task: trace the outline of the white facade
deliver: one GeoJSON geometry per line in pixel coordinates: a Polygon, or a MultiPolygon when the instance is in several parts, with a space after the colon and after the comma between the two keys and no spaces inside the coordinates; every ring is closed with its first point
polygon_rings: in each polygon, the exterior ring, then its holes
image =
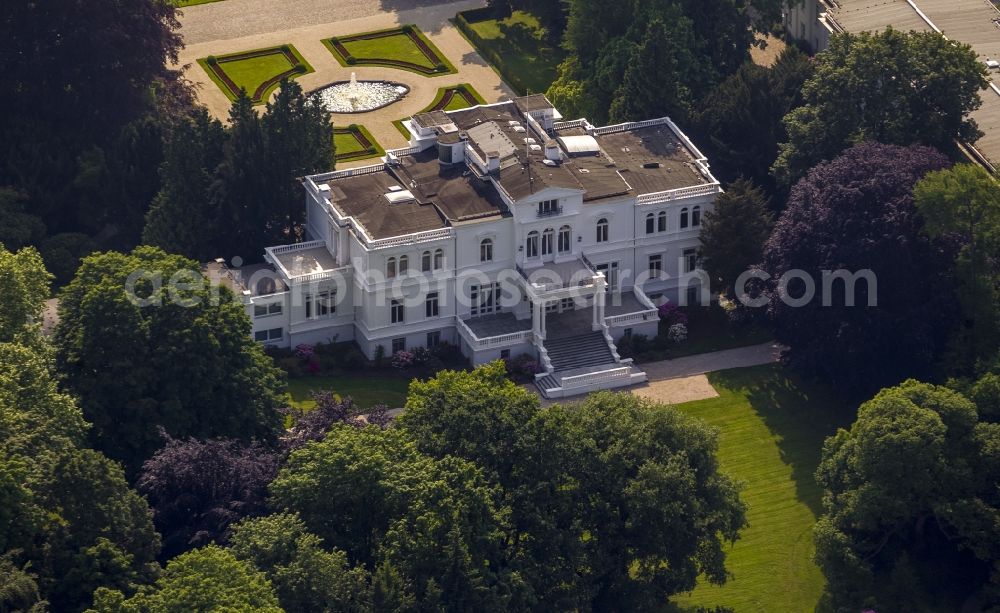
{"type": "Polygon", "coordinates": [[[257,341],[284,346],[325,341],[355,341],[367,356],[432,345],[444,341],[459,345],[474,364],[527,353],[540,361],[539,387],[550,397],[641,382],[646,376],[617,354],[614,341],[628,334],[656,335],[658,302],[708,296],[702,278],[691,274],[702,217],[721,190],[704,157],[668,118],[596,129],[585,120],[565,123],[542,96],[451,112],[421,114],[406,122],[411,134],[411,148],[394,151],[372,166],[304,178],[309,242],[269,248],[266,257],[276,279],[257,282],[248,271],[226,271],[238,276],[257,341]]]}

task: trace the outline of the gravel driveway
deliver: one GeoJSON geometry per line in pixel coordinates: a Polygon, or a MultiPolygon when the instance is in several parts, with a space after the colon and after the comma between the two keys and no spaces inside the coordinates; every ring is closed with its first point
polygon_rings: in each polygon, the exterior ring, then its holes
{"type": "Polygon", "coordinates": [[[225,0],[181,9],[181,33],[186,45],[251,36],[325,23],[332,23],[373,16],[383,13],[405,11],[449,3],[438,0],[225,0]]]}

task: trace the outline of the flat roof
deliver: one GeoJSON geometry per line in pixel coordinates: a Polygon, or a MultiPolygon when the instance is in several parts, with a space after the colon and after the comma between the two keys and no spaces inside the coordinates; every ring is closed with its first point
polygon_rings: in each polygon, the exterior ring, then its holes
{"type": "Polygon", "coordinates": [[[598,142],[620,171],[625,180],[639,193],[651,193],[710,183],[698,169],[694,155],[665,123],[652,126],[597,136],[598,142]]]}
{"type": "Polygon", "coordinates": [[[273,255],[290,275],[294,277],[336,269],[338,267],[335,259],[325,246],[317,246],[306,249],[299,249],[292,251],[281,252],[273,255]]]}
{"type": "Polygon", "coordinates": [[[400,158],[400,166],[397,171],[401,179],[420,200],[433,202],[448,220],[456,222],[502,216],[507,212],[502,200],[491,185],[479,178],[471,175],[463,164],[443,165],[437,159],[436,148],[432,147],[416,154],[400,158]]]}
{"type": "Polygon", "coordinates": [[[405,235],[442,228],[447,225],[434,205],[416,200],[393,204],[384,196],[394,188],[407,189],[387,167],[378,172],[341,177],[326,182],[330,189],[330,201],[342,215],[353,217],[373,240],[405,235]]]}

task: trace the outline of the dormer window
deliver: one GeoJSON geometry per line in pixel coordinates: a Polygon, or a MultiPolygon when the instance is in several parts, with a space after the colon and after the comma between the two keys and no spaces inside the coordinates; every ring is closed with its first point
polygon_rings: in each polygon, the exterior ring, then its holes
{"type": "Polygon", "coordinates": [[[543,216],[554,215],[560,213],[560,208],[558,205],[558,200],[552,199],[554,200],[546,200],[538,203],[538,215],[543,216]]]}

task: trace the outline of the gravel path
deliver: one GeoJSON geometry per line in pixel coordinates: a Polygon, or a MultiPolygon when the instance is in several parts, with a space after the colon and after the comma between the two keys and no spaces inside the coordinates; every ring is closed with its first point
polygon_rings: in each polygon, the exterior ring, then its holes
{"type": "MultiPolygon", "coordinates": [[[[674,404],[717,397],[717,393],[705,375],[709,372],[774,363],[779,360],[782,347],[773,341],[751,346],[689,356],[675,359],[640,364],[636,365],[648,374],[648,382],[627,389],[633,394],[666,404],[674,404]]],[[[550,400],[541,397],[542,406],[547,406],[559,402],[581,400],[582,395],[568,399],[550,400]]],[[[525,388],[537,393],[534,384],[526,384],[525,388]]]]}
{"type": "Polygon", "coordinates": [[[413,10],[448,3],[441,0],[225,0],[181,9],[181,33],[186,45],[258,35],[326,23],[345,21],[382,14],[413,10]]]}

